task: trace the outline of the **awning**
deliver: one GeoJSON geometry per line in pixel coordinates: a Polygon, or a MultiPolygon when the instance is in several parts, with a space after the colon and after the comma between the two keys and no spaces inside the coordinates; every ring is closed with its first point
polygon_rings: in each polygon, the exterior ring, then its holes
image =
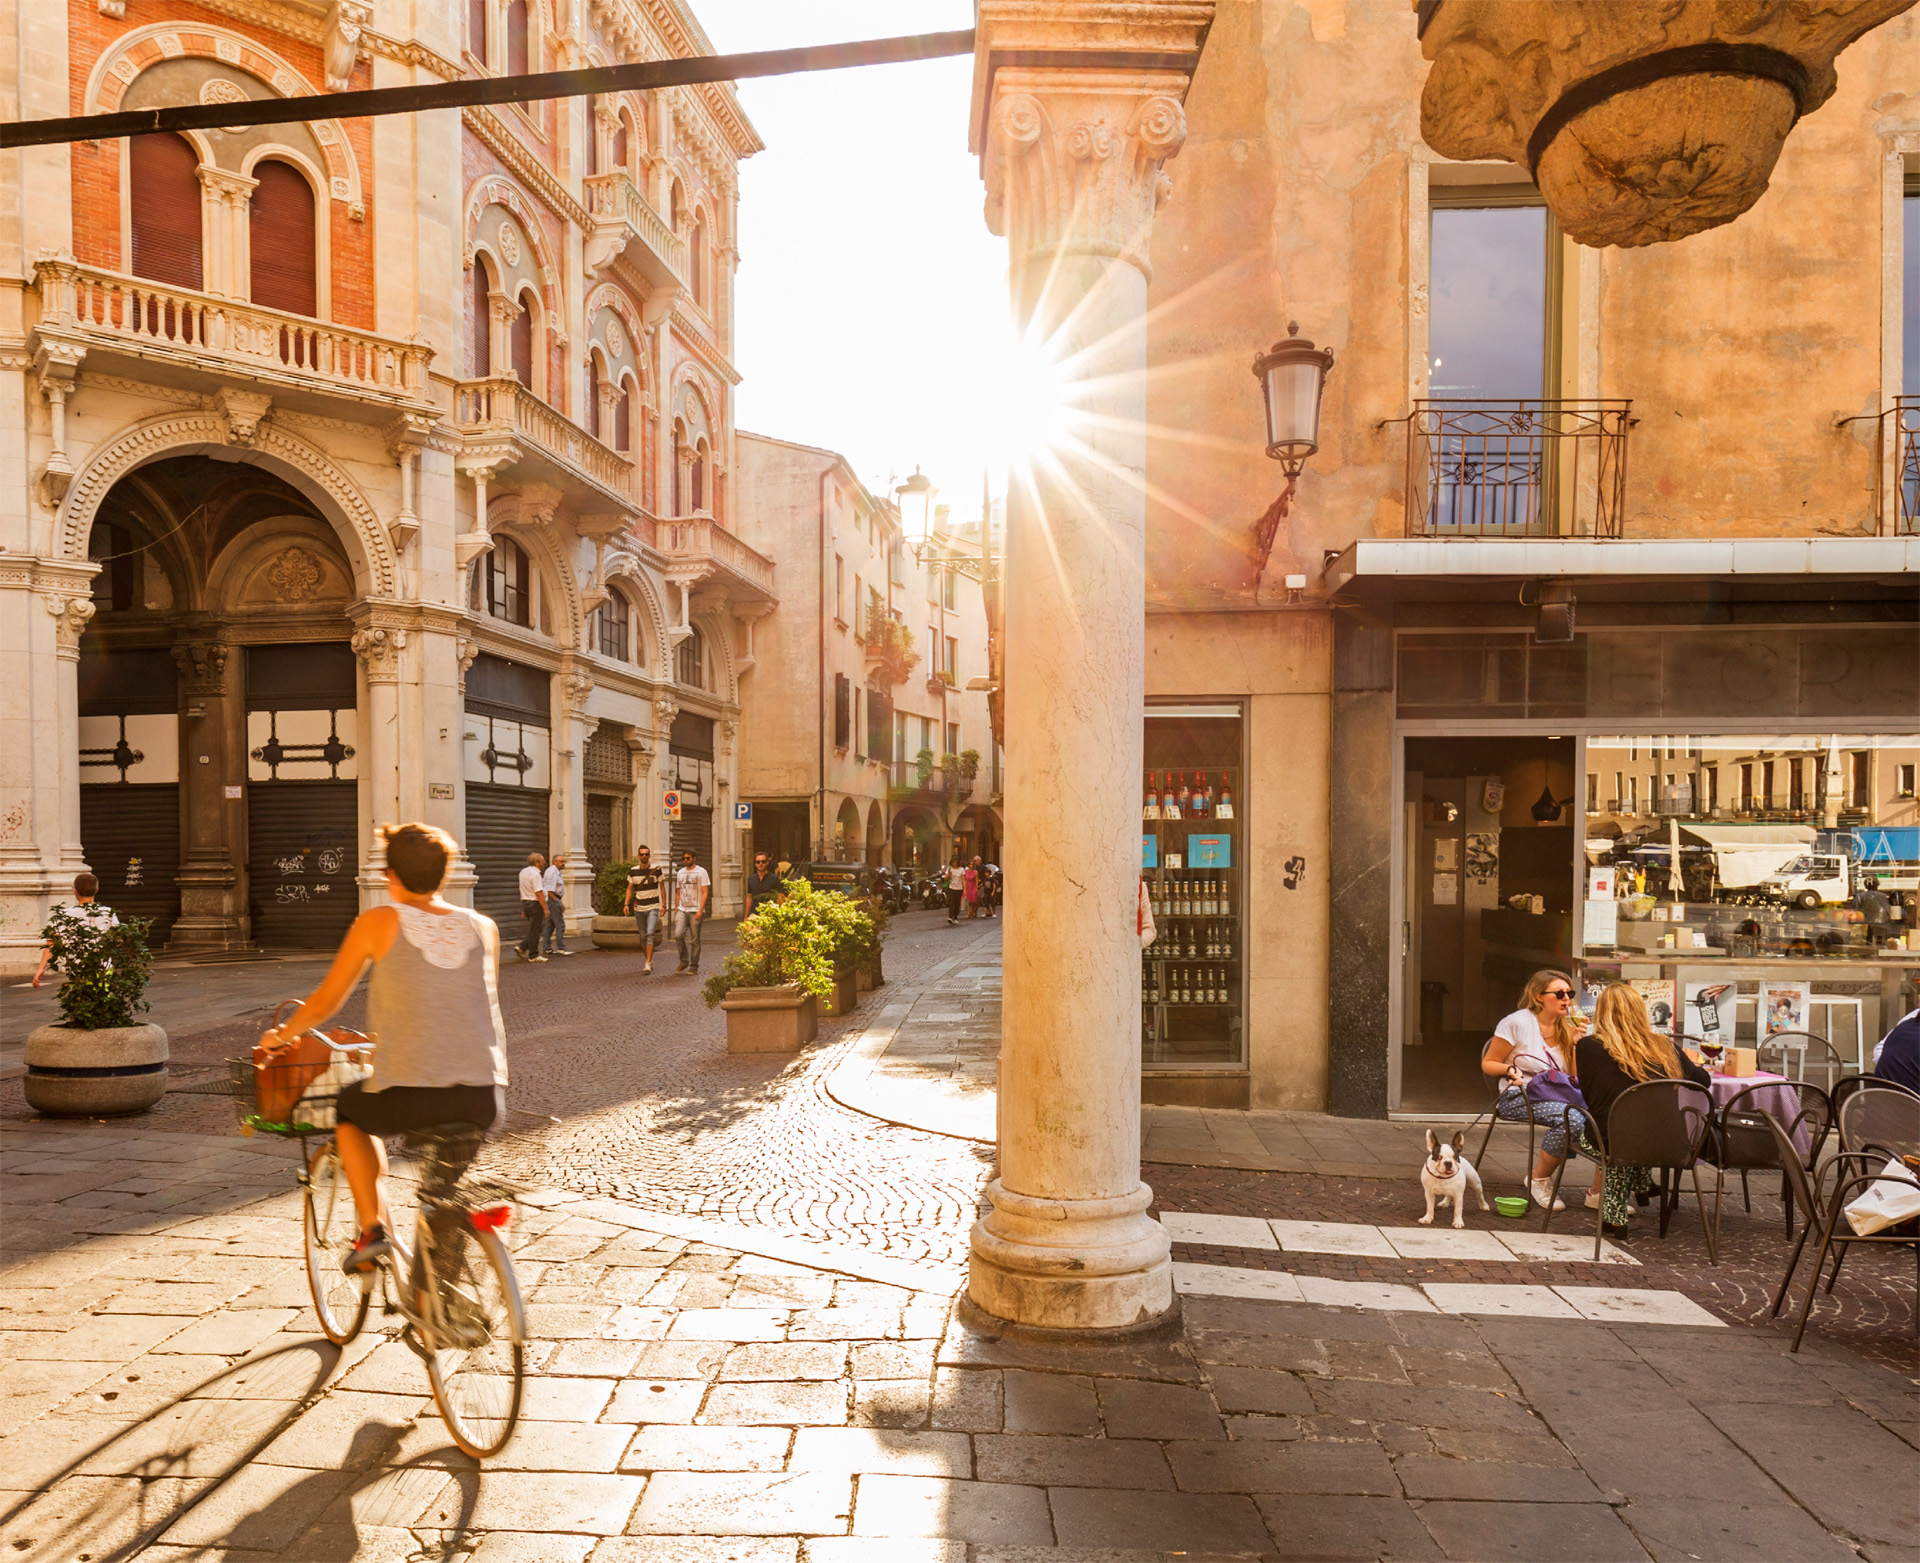
{"type": "Polygon", "coordinates": [[[1332,592],[1357,583],[1403,579],[1566,578],[1593,582],[1668,579],[1688,581],[1732,577],[1787,579],[1835,577],[1903,577],[1920,571],[1920,536],[1898,537],[1596,539],[1592,538],[1379,538],[1358,540],[1327,565],[1322,576],[1332,592]]]}

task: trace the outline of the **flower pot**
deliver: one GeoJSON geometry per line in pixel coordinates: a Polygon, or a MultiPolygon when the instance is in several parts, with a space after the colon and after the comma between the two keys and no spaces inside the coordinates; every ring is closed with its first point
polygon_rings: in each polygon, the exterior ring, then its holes
{"type": "Polygon", "coordinates": [[[727,1017],[727,1044],[729,1053],[793,1052],[817,1036],[818,1010],[814,996],[795,985],[768,987],[740,987],[729,992],[720,1005],[727,1017]]]}
{"type": "Polygon", "coordinates": [[[596,916],[592,919],[591,939],[595,948],[628,949],[638,950],[642,945],[637,919],[630,916],[596,916]]]}
{"type": "Polygon", "coordinates": [[[872,992],[876,985],[874,977],[864,968],[856,972],[856,990],[860,993],[872,992]]]}
{"type": "Polygon", "coordinates": [[[856,976],[852,970],[836,973],[834,986],[830,995],[820,1003],[820,1013],[826,1017],[839,1017],[853,1012],[858,1005],[856,976]]]}
{"type": "Polygon", "coordinates": [[[117,1116],[145,1112],[167,1092],[169,1048],[166,1033],[157,1025],[143,1024],[90,1031],[61,1025],[42,1026],[29,1034],[25,1046],[25,1096],[28,1104],[47,1116],[76,1117],[117,1116]]]}

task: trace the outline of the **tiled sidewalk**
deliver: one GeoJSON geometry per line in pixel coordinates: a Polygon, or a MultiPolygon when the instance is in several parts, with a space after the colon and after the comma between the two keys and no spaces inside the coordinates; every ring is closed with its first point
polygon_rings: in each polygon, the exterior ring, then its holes
{"type": "Polygon", "coordinates": [[[1796,1358],[1754,1331],[1356,1310],[1260,1299],[1188,1296],[1179,1334],[1121,1344],[1036,1344],[969,1332],[952,1316],[953,1275],[733,1229],[689,1223],[578,1195],[533,1195],[512,1228],[536,1340],[527,1415],[512,1445],[482,1471],[450,1448],[411,1353],[375,1331],[337,1352],[310,1333],[287,1158],[280,1146],[85,1123],[12,1130],[6,1153],[7,1270],[0,1274],[0,1557],[78,1563],[133,1555],[162,1560],[476,1559],[478,1563],[1140,1563],[1163,1558],[1897,1558],[1919,1543],[1913,1384],[1818,1341],[1796,1358]]]}

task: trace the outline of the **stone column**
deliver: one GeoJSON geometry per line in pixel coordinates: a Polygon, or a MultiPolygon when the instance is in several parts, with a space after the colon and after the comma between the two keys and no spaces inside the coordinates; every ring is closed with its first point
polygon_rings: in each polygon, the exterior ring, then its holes
{"type": "Polygon", "coordinates": [[[557,681],[559,724],[555,733],[553,788],[560,812],[553,831],[556,844],[569,858],[563,877],[568,932],[590,931],[592,916],[592,882],[599,865],[588,864],[584,834],[584,759],[587,740],[598,721],[585,710],[596,683],[586,665],[569,656],[557,681]]]}
{"type": "Polygon", "coordinates": [[[663,696],[654,698],[654,751],[657,761],[651,783],[644,791],[642,806],[647,815],[643,829],[636,832],[636,840],[651,842],[655,862],[671,863],[671,826],[664,816],[661,793],[677,783],[677,764],[670,751],[672,725],[678,710],[677,702],[663,696]]]}
{"type": "Polygon", "coordinates": [[[57,705],[59,728],[60,783],[58,800],[59,850],[55,873],[55,893],[61,892],[61,882],[86,869],[81,833],[81,802],[78,757],[79,748],[78,669],[80,639],[97,610],[89,596],[52,596],[44,599],[49,613],[54,617],[57,651],[57,705]]]}
{"type": "Polygon", "coordinates": [[[246,894],[236,847],[245,837],[246,723],[240,661],[220,639],[218,626],[185,628],[171,651],[179,671],[178,691],[182,712],[180,755],[181,862],[176,881],[180,890],[180,913],[170,934],[170,950],[233,949],[245,945],[246,894]],[[230,785],[237,796],[226,797],[230,785]]]}
{"type": "Polygon", "coordinates": [[[364,671],[364,694],[358,705],[361,725],[357,747],[360,776],[359,799],[362,810],[359,848],[362,867],[359,876],[361,910],[384,903],[387,898],[384,843],[378,828],[405,819],[400,799],[399,726],[400,684],[408,635],[405,629],[374,624],[370,619],[354,632],[349,642],[364,671]]]}
{"type": "Polygon", "coordinates": [[[1153,1197],[1140,1178],[1140,1015],[1136,913],[1144,664],[1145,311],[1151,217],[1167,186],[1161,167],[1184,142],[1184,72],[1116,68],[1114,49],[1196,49],[1210,5],[1087,5],[1048,20],[1044,40],[1024,37],[1035,9],[988,3],[980,11],[980,53],[1041,40],[1058,59],[1065,46],[1104,51],[1096,68],[1004,66],[979,78],[981,120],[989,226],[1008,237],[1014,318],[1058,367],[1068,400],[1068,434],[1010,481],[1006,570],[1007,917],[997,1176],[987,1186],[992,1209],[973,1229],[969,1298],[982,1312],[1026,1326],[1120,1330],[1149,1323],[1173,1308],[1168,1236],[1146,1213],[1153,1197]]]}

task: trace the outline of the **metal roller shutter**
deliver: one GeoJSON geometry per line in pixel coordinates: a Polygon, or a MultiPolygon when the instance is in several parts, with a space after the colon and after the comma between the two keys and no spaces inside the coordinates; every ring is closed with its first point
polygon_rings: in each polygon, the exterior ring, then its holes
{"type": "Polygon", "coordinates": [[[504,943],[511,944],[521,937],[524,927],[518,895],[518,875],[530,852],[547,852],[550,794],[547,790],[492,786],[470,782],[466,789],[466,853],[477,874],[474,908],[495,919],[502,929],[504,943]]]}
{"type": "Polygon", "coordinates": [[[669,836],[673,868],[681,866],[681,855],[687,851],[693,851],[698,864],[712,875],[713,810],[707,807],[683,806],[681,820],[671,822],[669,836]]]}
{"type": "Polygon", "coordinates": [[[100,881],[99,899],[117,913],[155,919],[148,941],[156,948],[165,942],[178,912],[178,891],[175,878],[179,865],[179,798],[176,784],[82,785],[80,789],[82,847],[90,868],[100,881]]]}
{"type": "Polygon", "coordinates": [[[356,916],[357,787],[353,781],[256,781],[247,788],[250,896],[253,940],[266,948],[333,949],[356,916]]]}

